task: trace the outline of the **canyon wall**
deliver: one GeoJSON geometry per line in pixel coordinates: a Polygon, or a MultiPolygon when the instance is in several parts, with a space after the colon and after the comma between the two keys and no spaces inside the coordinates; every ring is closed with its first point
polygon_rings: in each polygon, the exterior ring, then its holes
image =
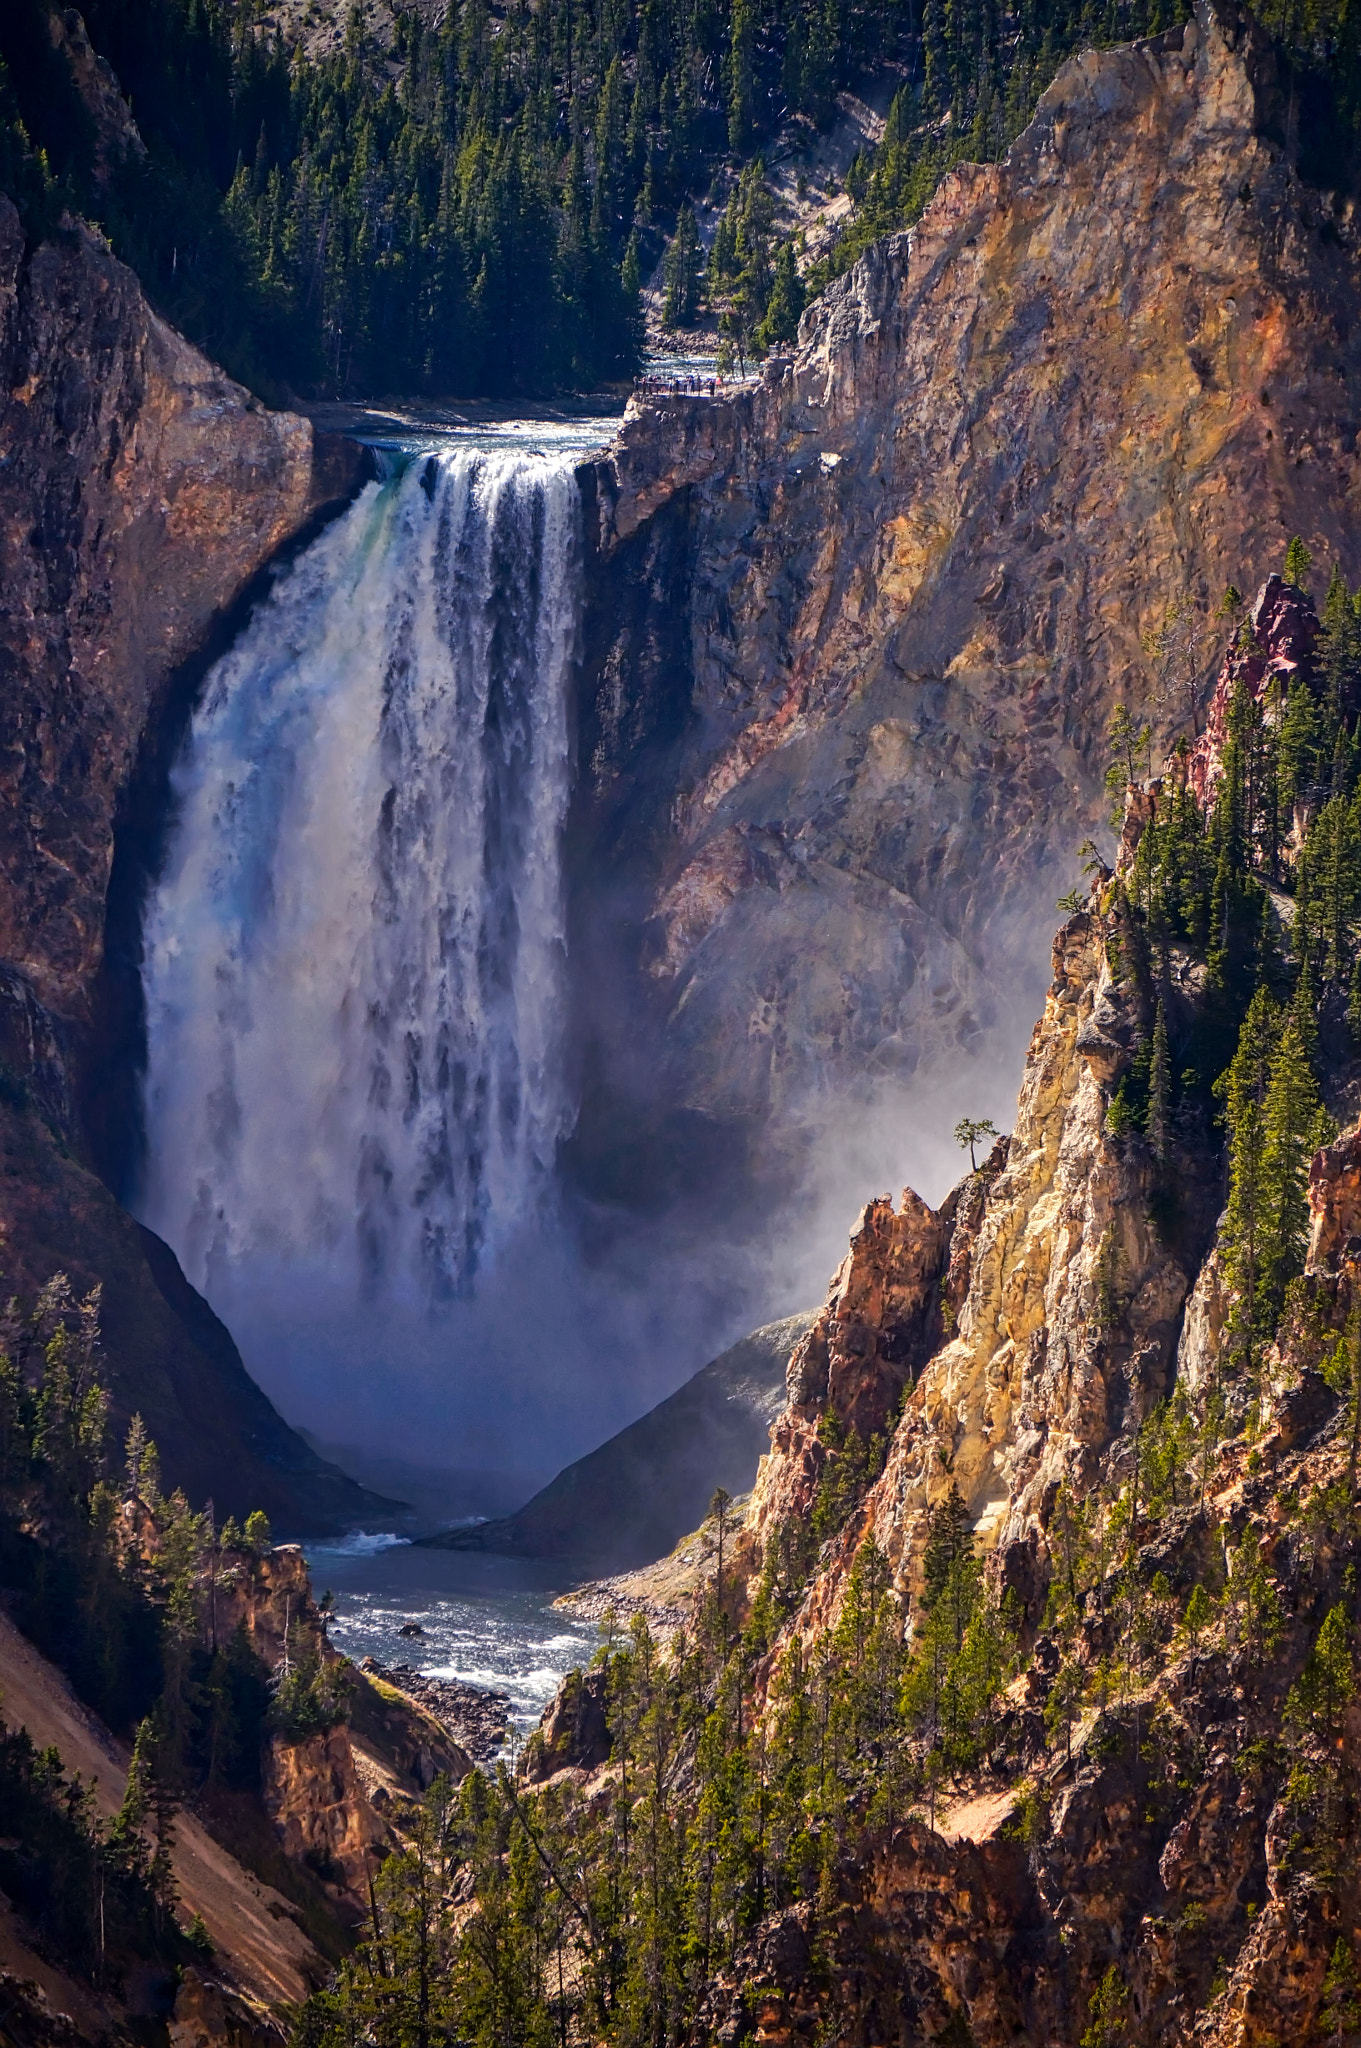
{"type": "MultiPolygon", "coordinates": [[[[914,230],[877,245],[806,314],[797,348],[740,393],[635,400],[612,449],[581,471],[591,536],[574,800],[567,845],[577,1121],[568,1172],[600,1209],[658,1211],[689,1198],[702,1231],[785,1236],[791,1193],[833,1187],[849,1149],[873,1160],[856,1184],[881,1185],[921,1126],[939,1135],[962,1110],[999,1114],[1044,985],[1034,963],[1084,832],[1104,829],[1105,728],[1117,700],[1150,711],[1161,748],[1192,709],[1184,690],[1158,703],[1144,640],[1176,599],[1209,611],[1226,581],[1256,581],[1296,530],[1355,575],[1358,253],[1352,218],[1299,183],[1283,144],[1270,53],[1228,12],[1208,12],[1153,41],[1068,63],[1004,163],[955,170],[914,230]]],[[[83,1280],[124,1271],[126,1311],[109,1294],[111,1371],[119,1414],[141,1401],[133,1326],[159,1325],[182,1387],[214,1375],[169,1266],[160,1278],[87,1169],[118,1183],[134,1134],[127,1083],[139,1044],[139,882],[167,813],[166,773],[196,681],[267,563],[355,485],[357,458],[291,415],[266,412],[161,323],[99,238],[76,224],[30,251],[8,206],[0,210],[1,526],[5,549],[0,954],[16,976],[13,1042],[45,1046],[7,1085],[6,1267],[28,1289],[62,1257],[83,1280]]],[[[171,1470],[194,1436],[179,1393],[160,1402],[171,1470]]],[[[1206,630],[1193,683],[1212,666],[1206,630]]]]}
{"type": "Polygon", "coordinates": [[[290,1527],[335,1526],[379,1507],[290,1432],[246,1374],[229,1334],[185,1282],[170,1251],[128,1217],[93,1171],[109,1121],[128,1112],[129,1063],[120,1056],[135,976],[137,862],[165,807],[165,773],[195,682],[267,564],[356,488],[364,455],[355,445],[316,435],[304,418],[267,411],[161,321],[98,234],[70,220],[52,240],[28,248],[15,207],[0,195],[0,561],[0,1156],[0,1285],[30,1296],[59,1269],[82,1291],[103,1282],[105,1362],[116,1429],[139,1409],[158,1438],[169,1476],[224,1510],[263,1506],[290,1527]]]}
{"type": "MultiPolygon", "coordinates": [[[[941,1127],[989,1085],[970,1053],[1019,1055],[1045,984],[1035,968],[1084,833],[1105,833],[1105,729],[1117,701],[1150,714],[1160,750],[1190,717],[1183,690],[1156,703],[1156,665],[1143,646],[1173,600],[1191,598],[1203,623],[1196,667],[1202,706],[1220,652],[1205,625],[1227,582],[1253,588],[1296,533],[1358,577],[1359,252],[1351,213],[1300,184],[1281,144],[1272,57],[1246,24],[1204,9],[1183,30],[1068,63],[1004,162],[952,172],[914,229],[875,246],[805,314],[795,351],[724,402],[677,395],[633,401],[616,444],[588,474],[597,546],[575,860],[604,882],[578,914],[577,955],[596,963],[579,992],[588,1071],[709,1121],[781,1186],[792,1149],[824,1173],[859,1101],[871,1106],[930,1075],[941,1127]]],[[[585,1161],[615,1106],[606,1084],[587,1102],[579,1142],[585,1161]]]]}
{"type": "MultiPolygon", "coordinates": [[[[890,1686],[869,1642],[873,1576],[893,1589],[887,1627],[914,1647],[922,1681],[948,1633],[949,1595],[928,1579],[928,1538],[939,1544],[954,1512],[1004,1618],[1007,1644],[995,1705],[973,1764],[895,1784],[889,1744],[861,1784],[865,1824],[839,1837],[835,1870],[764,1916],[710,1980],[698,2032],[777,2045],[816,2040],[832,2026],[846,2042],[1168,2044],[1261,2048],[1354,2032],[1352,1943],[1357,1922],[1354,1761],[1361,1723],[1356,1677],[1358,1181],[1357,1044],[1325,1020],[1318,1065],[1329,1100],[1353,1125],[1310,1162],[1308,1258],[1276,1333],[1244,1365],[1214,1244],[1228,1171],[1204,1108],[1182,1096],[1163,1149],[1113,1110],[1151,1022],[1139,981],[1153,972],[1170,1041],[1183,1046],[1222,996],[1198,951],[1168,932],[1139,968],[1126,883],[1143,831],[1173,804],[1170,775],[1131,792],[1117,872],[1095,865],[1085,903],[1058,930],[1011,1131],[935,1210],[912,1191],[866,1204],[820,1312],[789,1358],[786,1403],[712,1608],[745,1624],[775,1813],[790,1756],[836,1772],[834,1724],[847,1695],[818,1690],[829,1656],[847,1685],[890,1686]],[[1202,1411],[1213,1419],[1184,1432],[1158,1469],[1158,1429],[1202,1411]],[[1326,1711],[1317,1705],[1328,1630],[1340,1647],[1326,1711]],[[846,1473],[862,1472],[843,1520],[821,1536],[846,1473]]],[[[1229,654],[1210,704],[1209,739],[1182,772],[1212,784],[1221,772],[1230,698],[1246,684],[1263,699],[1311,646],[1318,623],[1307,599],[1271,577],[1249,612],[1257,643],[1229,654]]],[[[553,1762],[602,1787],[598,1760],[618,1734],[572,1749],[568,1686],[544,1723],[553,1762]]],[[[910,1666],[897,1711],[913,1713],[910,1666]]],[[[963,1632],[959,1657],[987,1654],[963,1632]]]]}
{"type": "Polygon", "coordinates": [[[56,238],[28,251],[16,209],[0,198],[0,541],[5,563],[5,605],[0,627],[4,825],[0,848],[0,955],[25,975],[44,1005],[67,1019],[88,1016],[101,959],[115,834],[144,746],[168,716],[177,669],[197,657],[257,572],[325,508],[343,502],[359,478],[360,449],[316,434],[304,418],[263,408],[153,313],[133,275],[90,228],[71,221],[56,238]]]}

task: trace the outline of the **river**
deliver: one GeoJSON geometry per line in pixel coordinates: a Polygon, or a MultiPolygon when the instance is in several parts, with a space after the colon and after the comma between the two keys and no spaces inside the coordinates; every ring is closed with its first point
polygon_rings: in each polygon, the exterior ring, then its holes
{"type": "Polygon", "coordinates": [[[316,1593],[331,1591],[336,1601],[330,1639],[356,1664],[370,1654],[385,1665],[407,1662],[426,1674],[509,1693],[512,1733],[519,1742],[533,1729],[566,1672],[589,1661],[600,1639],[595,1625],[575,1622],[551,1605],[554,1594],[571,1582],[561,1569],[522,1560],[426,1549],[383,1534],[305,1546],[316,1593]],[[419,1639],[402,1636],[402,1625],[415,1623],[425,1632],[419,1639]]]}

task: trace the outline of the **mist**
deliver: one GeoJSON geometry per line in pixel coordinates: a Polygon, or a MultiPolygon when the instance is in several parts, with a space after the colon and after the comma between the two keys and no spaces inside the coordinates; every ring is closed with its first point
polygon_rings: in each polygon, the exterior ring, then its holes
{"type": "Polygon", "coordinates": [[[517,1507],[559,1470],[653,1407],[727,1346],[760,1324],[820,1303],[866,1200],[911,1186],[934,1207],[969,1167],[951,1132],[959,1116],[988,1117],[1008,1132],[1035,1005],[1022,1025],[1021,1003],[982,1046],[914,1076],[820,1102],[803,1121],[803,1179],[743,1237],[712,1225],[694,1205],[653,1218],[585,1213],[566,1191],[496,1247],[461,1299],[433,1303],[390,1286],[379,1300],[359,1300],[344,1261],[272,1260],[260,1251],[217,1270],[208,1289],[252,1373],[285,1416],[367,1484],[413,1502],[426,1525],[517,1507]]]}

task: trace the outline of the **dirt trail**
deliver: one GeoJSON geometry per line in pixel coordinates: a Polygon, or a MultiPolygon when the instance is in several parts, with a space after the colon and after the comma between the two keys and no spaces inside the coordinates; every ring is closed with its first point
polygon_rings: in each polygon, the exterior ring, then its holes
{"type": "MultiPolygon", "coordinates": [[[[325,1966],[296,1922],[293,1908],[277,1893],[250,1874],[185,1811],[176,1816],[173,1860],[183,1922],[200,1912],[218,1951],[212,1971],[253,2003],[270,2007],[302,1999],[325,1974],[325,1966]]],[[[114,1814],[122,1800],[130,1753],[76,1699],[63,1676],[20,1634],[7,1617],[0,1615],[0,1717],[12,1728],[25,1727],[37,1747],[56,1746],[67,1771],[97,1782],[96,1805],[104,1817],[114,1814]]]]}

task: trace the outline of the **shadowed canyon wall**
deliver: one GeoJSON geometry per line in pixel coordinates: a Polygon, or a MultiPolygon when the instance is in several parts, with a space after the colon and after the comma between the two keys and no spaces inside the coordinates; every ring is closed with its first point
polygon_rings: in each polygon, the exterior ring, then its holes
{"type": "Polygon", "coordinates": [[[229,1333],[187,1285],[167,1248],[133,1222],[91,1170],[90,1138],[128,1084],[105,969],[106,916],[117,845],[130,857],[206,654],[231,627],[233,611],[267,562],[356,487],[361,450],[316,436],[307,420],[265,410],[154,315],[133,276],[91,231],[74,222],[36,249],[27,249],[15,208],[0,196],[0,541],[4,595],[0,621],[0,1024],[4,1044],[0,1085],[0,1271],[6,1286],[30,1295],[63,1268],[78,1291],[103,1282],[106,1365],[116,1429],[138,1408],[161,1445],[169,1477],[225,1511],[261,1505],[293,1526],[355,1520],[374,1502],[306,1449],[247,1377],[229,1333]]]}
{"type": "MultiPolygon", "coordinates": [[[[806,316],[796,351],[732,397],[635,400],[612,449],[580,471],[590,543],[567,878],[576,1129],[565,1150],[568,1176],[599,1220],[666,1217],[679,1242],[760,1241],[751,1318],[795,1305],[867,1189],[912,1175],[932,1193],[947,1183],[948,1126],[962,1110],[1005,1116],[1042,983],[1035,964],[1083,833],[1104,828],[1105,728],[1117,700],[1153,711],[1159,747],[1186,721],[1184,699],[1157,705],[1144,640],[1175,598],[1209,609],[1228,580],[1250,585],[1297,531],[1355,575],[1358,258],[1353,223],[1297,180],[1285,151],[1270,55],[1247,27],[1208,14],[1151,42],[1070,62],[1004,163],[952,173],[915,230],[874,247],[806,316]]],[[[127,1157],[126,1080],[136,1043],[137,871],[164,820],[167,766],[201,676],[260,569],[356,484],[355,452],[326,446],[302,419],[264,411],[154,317],[128,273],[82,228],[28,252],[7,209],[0,308],[7,462],[0,476],[6,571],[0,950],[17,973],[16,1045],[40,1005],[68,1110],[42,1121],[45,1079],[18,1064],[5,1115],[27,1120],[7,1178],[9,1273],[27,1287],[47,1276],[81,1203],[110,1201],[77,1161],[127,1157]],[[40,1155],[52,1189],[41,1234],[24,1221],[40,1155]]],[[[166,1305],[138,1252],[127,1285],[166,1305]]]]}

